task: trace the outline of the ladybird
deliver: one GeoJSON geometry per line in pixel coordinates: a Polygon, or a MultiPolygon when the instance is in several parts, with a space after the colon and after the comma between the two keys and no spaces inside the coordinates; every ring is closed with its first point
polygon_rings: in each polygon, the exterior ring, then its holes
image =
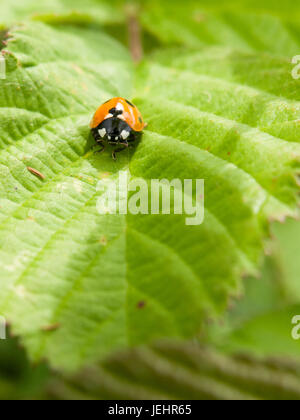
{"type": "Polygon", "coordinates": [[[141,136],[142,132],[146,125],[138,108],[132,103],[126,99],[120,97],[116,97],[107,101],[100,106],[95,113],[90,125],[91,130],[96,142],[101,146],[100,154],[105,148],[106,143],[117,147],[112,154],[114,160],[116,160],[116,154],[129,147],[137,138],[141,136]]]}

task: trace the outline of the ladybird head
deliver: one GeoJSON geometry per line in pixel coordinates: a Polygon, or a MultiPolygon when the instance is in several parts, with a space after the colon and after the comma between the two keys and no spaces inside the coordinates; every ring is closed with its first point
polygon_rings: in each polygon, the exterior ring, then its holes
{"type": "Polygon", "coordinates": [[[110,143],[114,144],[115,143],[126,143],[132,132],[132,130],[126,122],[115,116],[106,119],[96,128],[99,140],[106,140],[110,143]]]}

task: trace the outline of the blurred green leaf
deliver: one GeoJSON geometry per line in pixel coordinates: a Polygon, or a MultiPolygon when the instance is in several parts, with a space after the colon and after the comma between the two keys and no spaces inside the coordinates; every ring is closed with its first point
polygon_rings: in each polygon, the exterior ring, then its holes
{"type": "Polygon", "coordinates": [[[290,0],[284,2],[277,0],[252,1],[248,0],[233,0],[229,1],[221,0],[187,0],[183,3],[179,0],[150,0],[143,3],[142,23],[146,29],[166,45],[175,44],[197,48],[209,45],[219,45],[233,47],[249,51],[260,51],[292,56],[299,53],[299,24],[300,10],[297,2],[290,0]]]}
{"type": "Polygon", "coordinates": [[[47,393],[47,386],[49,379],[49,371],[45,365],[33,366],[30,364],[23,349],[21,349],[16,339],[10,337],[6,340],[0,340],[0,400],[41,399],[47,398],[51,395],[47,393]]]}
{"type": "Polygon", "coordinates": [[[267,356],[276,355],[299,358],[300,354],[299,347],[299,341],[292,338],[292,331],[295,326],[292,322],[293,317],[300,314],[299,280],[300,264],[298,257],[299,249],[299,233],[300,223],[296,221],[289,221],[284,225],[276,224],[273,229],[275,237],[269,248],[273,255],[267,258],[261,278],[245,280],[245,296],[239,303],[232,308],[222,325],[209,327],[209,340],[229,352],[245,352],[267,356]]]}
{"type": "Polygon", "coordinates": [[[16,0],[12,2],[8,2],[4,0],[0,0],[0,24],[9,25],[12,23],[19,22],[25,19],[34,19],[46,21],[53,23],[65,22],[66,23],[89,23],[94,22],[102,24],[113,23],[123,21],[121,10],[113,6],[113,0],[109,1],[93,0],[86,0],[83,2],[80,0],[45,0],[38,2],[35,0],[16,0]]]}
{"type": "Polygon", "coordinates": [[[280,278],[282,287],[289,302],[296,304],[300,302],[300,262],[299,258],[300,240],[300,223],[297,221],[293,221],[289,220],[285,225],[275,224],[274,229],[275,240],[274,247],[274,252],[277,257],[277,263],[279,267],[280,278]]]}
{"type": "Polygon", "coordinates": [[[122,400],[141,399],[235,400],[275,400],[300,399],[300,365],[294,359],[270,358],[261,358],[243,355],[228,356],[218,351],[200,346],[194,343],[163,342],[114,355],[102,362],[83,369],[74,375],[62,375],[57,372],[51,372],[45,365],[31,366],[26,359],[24,351],[19,347],[16,340],[0,341],[0,399],[24,400],[22,399],[79,400],[118,399],[122,400]]]}
{"type": "MultiPolygon", "coordinates": [[[[156,344],[146,348],[137,349],[114,356],[104,363],[87,368],[66,382],[71,389],[78,392],[81,398],[94,399],[114,399],[118,400],[145,399],[230,400],[279,400],[300,399],[300,374],[299,365],[292,360],[288,361],[279,359],[261,359],[249,357],[233,356],[227,356],[219,352],[203,348],[196,344],[189,343],[181,344],[172,342],[156,344]]],[[[54,394],[56,398],[64,398],[65,387],[60,386],[54,394]]]]}
{"type": "Polygon", "coordinates": [[[83,2],[79,0],[44,0],[38,3],[34,0],[18,0],[9,3],[4,0],[0,0],[0,23],[7,25],[26,19],[35,19],[54,24],[59,23],[83,24],[94,23],[111,26],[111,33],[119,39],[126,42],[127,36],[124,28],[127,22],[128,14],[135,13],[140,21],[143,29],[146,49],[151,50],[155,46],[161,44],[165,46],[180,45],[197,48],[210,45],[218,45],[232,47],[249,51],[260,51],[292,56],[299,53],[299,25],[300,9],[295,1],[266,0],[262,2],[257,0],[187,0],[183,3],[179,0],[126,0],[87,0],[83,2]],[[150,35],[151,43],[147,42],[150,35]]]}

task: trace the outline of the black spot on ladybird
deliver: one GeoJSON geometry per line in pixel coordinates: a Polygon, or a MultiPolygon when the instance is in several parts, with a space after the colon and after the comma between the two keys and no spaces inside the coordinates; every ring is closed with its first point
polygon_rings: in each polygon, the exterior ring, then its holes
{"type": "Polygon", "coordinates": [[[113,108],[109,110],[109,113],[116,117],[117,116],[123,114],[123,111],[122,110],[118,110],[115,108],[113,108]]]}

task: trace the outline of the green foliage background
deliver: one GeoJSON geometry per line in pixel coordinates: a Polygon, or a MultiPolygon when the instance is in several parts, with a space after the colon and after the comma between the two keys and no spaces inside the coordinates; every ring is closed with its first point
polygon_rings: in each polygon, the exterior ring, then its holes
{"type": "Polygon", "coordinates": [[[3,46],[2,51],[7,63],[7,78],[0,81],[0,313],[7,318],[18,341],[0,342],[0,398],[205,398],[220,399],[299,398],[300,390],[298,357],[300,344],[291,338],[291,318],[300,311],[298,222],[290,220],[284,225],[270,223],[298,216],[299,132],[300,124],[299,81],[293,80],[291,58],[300,52],[299,4],[294,1],[185,1],[157,1],[130,2],[90,0],[85,2],[64,0],[48,1],[20,0],[12,3],[0,2],[3,46]],[[205,178],[205,223],[198,227],[186,227],[182,216],[99,216],[96,209],[99,180],[117,177],[120,170],[126,170],[132,178],[205,178]],[[137,102],[149,126],[134,153],[122,154],[115,164],[108,154],[93,156],[88,122],[99,103],[113,96],[124,96],[137,102]],[[139,64],[134,64],[129,52],[128,21],[132,13],[140,24],[145,56],[139,64]],[[40,170],[45,176],[44,182],[28,173],[27,166],[40,170]]]}

